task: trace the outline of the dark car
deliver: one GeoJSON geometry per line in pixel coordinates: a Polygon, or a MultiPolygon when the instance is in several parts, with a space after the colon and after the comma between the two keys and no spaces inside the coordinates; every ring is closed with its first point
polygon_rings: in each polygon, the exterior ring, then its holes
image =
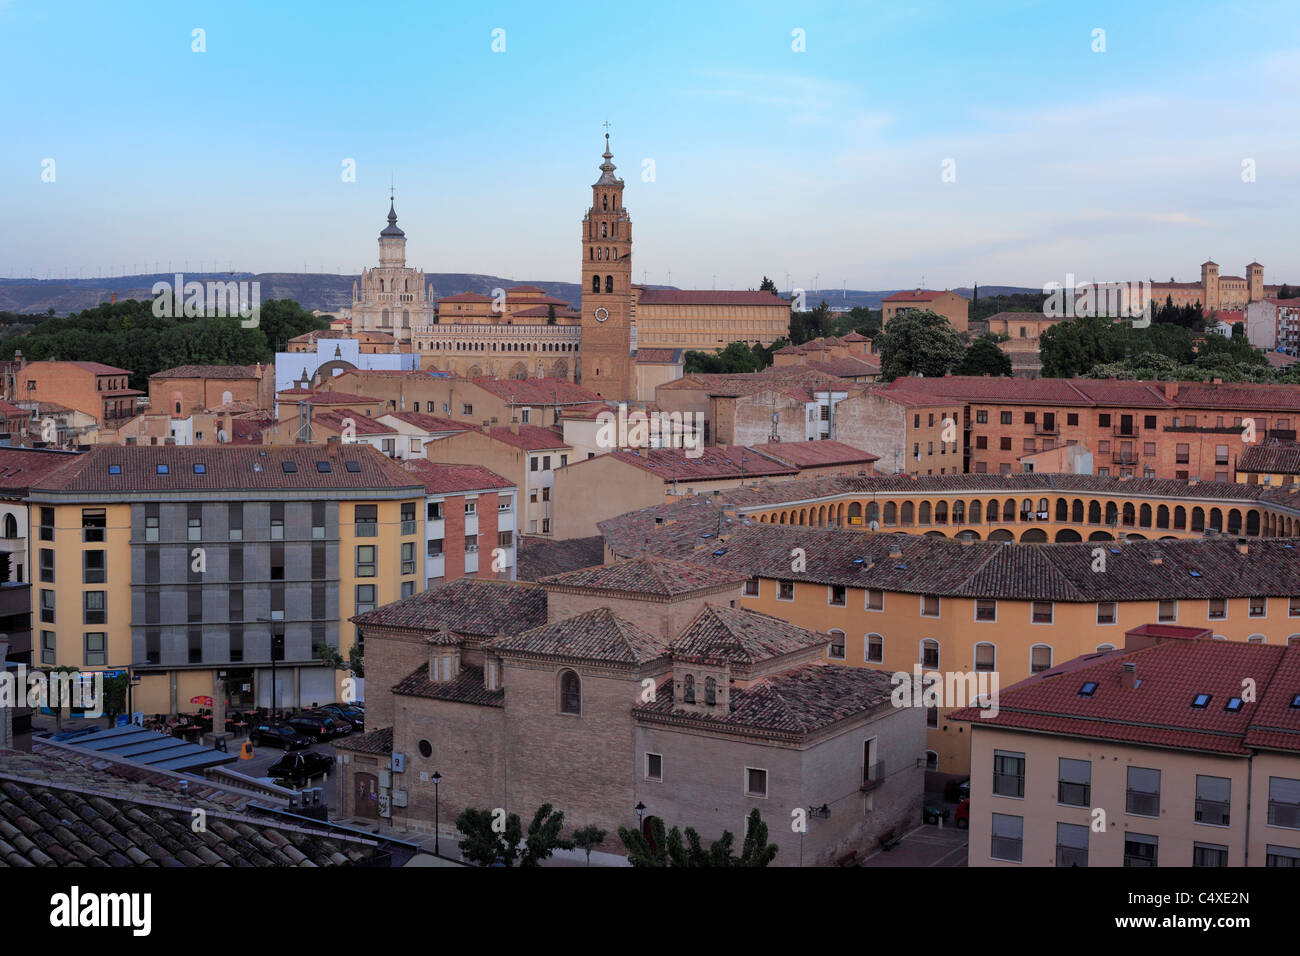
{"type": "Polygon", "coordinates": [[[352,729],[350,725],[326,713],[314,713],[310,712],[296,715],[286,721],[290,726],[314,742],[318,742],[350,733],[352,729]]]}
{"type": "Polygon", "coordinates": [[[357,732],[364,731],[364,711],[350,705],[328,704],[317,708],[316,710],[347,721],[357,732]]]}
{"type": "Polygon", "coordinates": [[[287,753],[267,770],[267,777],[289,780],[296,783],[305,782],[328,773],[334,765],[334,759],[331,755],[309,752],[287,753]]]}
{"type": "Polygon", "coordinates": [[[301,749],[310,746],[311,741],[298,730],[286,723],[282,722],[263,721],[255,724],[251,727],[249,734],[249,741],[255,745],[273,745],[282,747],[286,750],[301,749]]]}

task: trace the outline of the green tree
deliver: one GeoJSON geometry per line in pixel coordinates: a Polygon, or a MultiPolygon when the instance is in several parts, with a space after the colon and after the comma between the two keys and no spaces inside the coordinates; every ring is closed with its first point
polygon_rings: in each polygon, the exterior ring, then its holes
{"type": "Polygon", "coordinates": [[[589,866],[591,852],[605,840],[608,834],[605,830],[601,829],[593,824],[591,824],[574,831],[572,838],[574,845],[585,852],[587,865],[589,866]]]}
{"type": "Polygon", "coordinates": [[[571,849],[575,846],[572,841],[561,838],[564,818],[564,813],[553,809],[552,804],[546,803],[537,810],[527,832],[524,848],[519,858],[519,866],[524,867],[538,867],[541,861],[550,858],[556,849],[571,849]]]}
{"type": "Polygon", "coordinates": [[[1043,375],[1047,377],[1070,377],[1087,374],[1095,365],[1123,360],[1124,354],[1126,326],[1111,319],[1100,317],[1084,317],[1055,323],[1040,335],[1040,353],[1043,364],[1043,375]]]}
{"type": "Polygon", "coordinates": [[[548,305],[547,316],[547,325],[556,325],[556,311],[553,303],[548,305]]]}
{"type": "Polygon", "coordinates": [[[833,330],[831,309],[824,299],[812,311],[791,311],[790,339],[793,344],[800,345],[813,339],[830,335],[833,330]]]}
{"type": "Polygon", "coordinates": [[[980,336],[966,350],[961,362],[954,369],[955,374],[978,376],[1010,376],[1012,372],[1012,364],[1009,355],[999,347],[995,338],[991,336],[980,336]]]}
{"type": "Polygon", "coordinates": [[[364,663],[363,652],[360,646],[354,642],[349,651],[349,658],[348,662],[349,668],[358,678],[364,678],[364,663]]]}
{"type": "Polygon", "coordinates": [[[773,294],[778,294],[778,290],[774,281],[765,275],[764,275],[760,284],[759,291],[771,292],[773,294]]]}
{"type": "Polygon", "coordinates": [[[493,824],[497,816],[494,811],[476,808],[466,808],[456,818],[456,827],[465,837],[457,843],[463,856],[474,864],[483,867],[498,865],[513,867],[519,855],[519,845],[522,838],[522,826],[518,814],[508,814],[503,821],[503,829],[499,831],[493,824]]]}
{"type": "Polygon", "coordinates": [[[768,841],[768,826],[762,820],[757,808],[751,810],[747,821],[746,834],[740,858],[735,865],[746,867],[765,867],[774,859],[778,851],[777,845],[768,841]]]}
{"type": "Polygon", "coordinates": [[[675,826],[665,834],[663,821],[652,816],[646,821],[651,832],[648,840],[639,830],[619,827],[619,837],[628,851],[630,864],[635,867],[708,867],[767,866],[777,854],[778,846],[768,843],[768,829],[756,808],[751,811],[746,826],[746,834],[741,856],[737,857],[733,851],[735,838],[730,831],[724,831],[720,839],[711,843],[707,850],[703,847],[698,832],[688,826],[683,833],[675,826]]]}
{"type": "Polygon", "coordinates": [[[695,350],[687,351],[684,356],[684,374],[704,373],[745,373],[759,371],[771,364],[771,356],[760,346],[756,345],[752,347],[744,342],[731,342],[725,348],[711,353],[695,350]]]}
{"type": "Polygon", "coordinates": [[[941,377],[951,371],[964,357],[965,349],[960,338],[949,325],[946,317],[929,310],[909,310],[894,316],[876,341],[881,359],[882,377],[887,381],[913,374],[919,374],[929,377],[941,377]]]}

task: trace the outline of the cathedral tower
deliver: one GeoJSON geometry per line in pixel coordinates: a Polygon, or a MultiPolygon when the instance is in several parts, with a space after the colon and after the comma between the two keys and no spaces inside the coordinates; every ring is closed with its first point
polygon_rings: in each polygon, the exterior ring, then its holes
{"type": "Polygon", "coordinates": [[[607,132],[600,177],[593,186],[593,203],[584,217],[582,226],[581,383],[607,400],[627,401],[636,395],[632,356],[635,332],[632,320],[631,257],[631,223],[622,201],[624,182],[615,176],[607,132]]]}
{"type": "Polygon", "coordinates": [[[390,194],[390,209],[387,219],[388,225],[380,232],[378,240],[380,260],[377,268],[363,269],[359,281],[354,283],[351,314],[353,331],[376,331],[391,334],[398,349],[405,352],[411,349],[413,330],[433,325],[435,301],[422,269],[407,268],[405,255],[406,239],[404,231],[398,227],[394,201],[390,194]]]}

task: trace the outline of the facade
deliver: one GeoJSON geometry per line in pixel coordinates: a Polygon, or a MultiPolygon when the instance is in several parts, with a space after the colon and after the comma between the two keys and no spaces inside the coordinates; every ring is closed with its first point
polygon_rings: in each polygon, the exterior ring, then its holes
{"type": "MultiPolygon", "coordinates": [[[[583,366],[581,380],[583,385],[607,401],[627,401],[635,397],[636,385],[633,357],[638,347],[634,317],[631,275],[631,221],[623,202],[624,180],[615,176],[607,133],[600,178],[592,187],[592,205],[583,217],[582,234],[582,288],[581,317],[583,366]]],[[[672,343],[655,343],[661,347],[672,343]]]]}
{"type": "Polygon", "coordinates": [[[1281,351],[1294,356],[1300,351],[1300,299],[1265,298],[1248,304],[1245,311],[1246,333],[1251,345],[1269,351],[1281,351]]]}
{"type": "Polygon", "coordinates": [[[967,333],[969,322],[969,300],[951,291],[924,290],[919,288],[912,291],[900,291],[882,299],[882,322],[885,326],[894,317],[902,312],[914,310],[926,310],[935,312],[947,318],[952,329],[959,334],[967,333]]]}
{"type": "Polygon", "coordinates": [[[132,709],[155,714],[194,710],[191,697],[224,695],[237,705],[272,706],[271,661],[277,661],[276,705],[283,707],[338,699],[338,683],[346,672],[333,669],[323,656],[327,647],[348,658],[355,632],[343,621],[360,611],[422,590],[424,488],[418,480],[369,447],[334,445],[314,448],[99,446],[31,487],[28,500],[38,560],[33,573],[41,662],[91,671],[129,669],[139,681],[133,692],[132,709]]]}
{"type": "Polygon", "coordinates": [[[1281,488],[1300,484],[1300,443],[1278,440],[1265,443],[1248,446],[1237,456],[1235,465],[1236,481],[1254,485],[1271,486],[1281,488]]]}
{"type": "Polygon", "coordinates": [[[390,203],[387,226],[379,234],[379,267],[363,269],[358,281],[354,282],[352,305],[350,311],[353,329],[357,331],[375,331],[391,335],[396,343],[409,347],[413,328],[433,325],[434,305],[432,284],[426,282],[423,270],[407,267],[405,253],[406,235],[397,225],[395,206],[390,203]]]}
{"type": "Polygon", "coordinates": [[[633,287],[633,306],[637,334],[638,362],[641,348],[677,348],[710,351],[721,349],[736,341],[767,346],[789,335],[791,303],[772,292],[743,291],[657,289],[638,285],[633,287]]]}
{"type": "Polygon", "coordinates": [[[1124,648],[1071,660],[1001,692],[997,716],[970,707],[950,717],[969,724],[971,753],[969,866],[1300,867],[1300,711],[1295,704],[1300,668],[1300,643],[1282,647],[1216,641],[1193,628],[1147,626],[1130,631],[1124,648]],[[1253,678],[1259,694],[1243,694],[1242,674],[1253,678]],[[1105,811],[1105,828],[1094,826],[1098,810],[1105,811]]]}
{"type": "Polygon", "coordinates": [[[478,465],[437,463],[418,459],[407,462],[406,469],[425,484],[425,571],[427,588],[465,576],[515,580],[517,539],[515,518],[518,488],[502,477],[478,465]]]}
{"type": "Polygon", "coordinates": [[[1171,302],[1176,307],[1200,305],[1206,315],[1216,312],[1245,310],[1250,304],[1276,294],[1279,286],[1264,285],[1264,266],[1255,261],[1247,265],[1245,276],[1220,276],[1218,264],[1209,259],[1200,266],[1200,282],[1182,283],[1171,280],[1166,284],[1149,279],[1152,305],[1156,310],[1171,302]]]}
{"type": "Polygon", "coordinates": [[[394,826],[428,829],[434,818],[431,771],[441,772],[440,808],[448,820],[465,807],[502,807],[526,817],[545,801],[562,810],[572,827],[593,823],[611,833],[604,846],[618,852],[617,829],[638,801],[668,826],[695,827],[707,843],[727,830],[742,837],[747,813],[756,807],[770,824],[769,839],[779,846],[774,865],[821,865],[874,846],[877,836],[911,827],[920,812],[921,776],[917,758],[923,735],[921,712],[890,707],[888,674],[825,667],[817,663],[826,636],[733,606],[742,580],[733,573],[651,558],[576,571],[534,585],[457,581],[358,618],[376,668],[368,683],[391,689],[390,701],[369,704],[379,722],[392,718],[390,759],[400,753],[402,771],[379,777],[384,754],[367,766],[351,758],[344,768],[345,811],[364,811],[365,774],[392,781],[391,821],[394,826]],[[825,808],[801,835],[784,824],[795,809],[825,808]]]}
{"type": "Polygon", "coordinates": [[[357,336],[348,335],[341,338],[318,338],[310,343],[301,343],[290,352],[276,352],[275,371],[276,392],[305,385],[318,388],[345,371],[354,370],[392,372],[415,370],[419,368],[420,355],[395,351],[391,346],[386,350],[370,351],[367,347],[366,338],[379,333],[364,333],[357,336]]]}
{"type": "Polygon", "coordinates": [[[199,365],[183,366],[152,374],[149,379],[149,406],[152,411],[166,413],[175,418],[184,418],[196,412],[204,412],[237,402],[246,404],[253,409],[269,410],[273,407],[275,394],[274,367],[259,364],[250,366],[211,366],[199,365]]]}
{"type": "Polygon", "coordinates": [[[21,364],[14,381],[15,393],[11,399],[22,407],[31,408],[34,403],[53,403],[91,415],[101,427],[111,427],[136,415],[139,402],[144,393],[128,387],[130,371],[92,362],[41,361],[21,364]]]}

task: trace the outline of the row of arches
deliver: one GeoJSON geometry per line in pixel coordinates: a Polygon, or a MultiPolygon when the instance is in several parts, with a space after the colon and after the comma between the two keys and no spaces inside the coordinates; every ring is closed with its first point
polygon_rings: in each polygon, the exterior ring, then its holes
{"type": "Polygon", "coordinates": [[[589,247],[589,260],[595,261],[614,260],[618,260],[618,249],[615,247],[589,247]]]}
{"type": "Polygon", "coordinates": [[[578,351],[578,343],[562,342],[464,342],[419,341],[416,348],[421,351],[445,351],[514,352],[537,352],[566,353],[578,351]]]}
{"type": "Polygon", "coordinates": [[[1016,522],[1043,522],[1202,533],[1208,530],[1229,534],[1291,536],[1300,528],[1300,520],[1278,515],[1264,515],[1259,508],[1229,508],[1159,504],[1144,502],[1045,497],[962,500],[847,501],[787,508],[759,514],[759,522],[819,526],[869,525],[874,521],[879,527],[960,526],[1016,522]]]}

